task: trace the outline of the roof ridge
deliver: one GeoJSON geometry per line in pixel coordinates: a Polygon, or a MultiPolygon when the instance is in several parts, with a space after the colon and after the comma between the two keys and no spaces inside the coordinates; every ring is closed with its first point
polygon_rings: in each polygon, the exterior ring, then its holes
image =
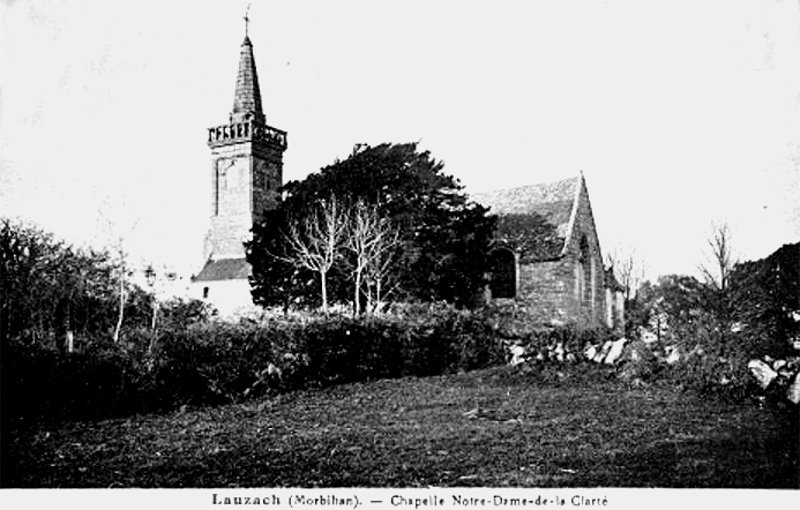
{"type": "Polygon", "coordinates": [[[570,177],[568,177],[555,180],[509,187],[490,190],[474,193],[471,195],[486,195],[492,193],[499,193],[524,189],[537,188],[570,182],[570,181],[574,182],[579,181],[582,176],[581,174],[570,177]]]}
{"type": "Polygon", "coordinates": [[[574,228],[577,217],[580,199],[582,191],[585,185],[585,179],[582,172],[581,172],[578,178],[578,184],[576,187],[568,224],[567,225],[565,240],[560,255],[566,255],[569,245],[571,241],[574,228]]]}

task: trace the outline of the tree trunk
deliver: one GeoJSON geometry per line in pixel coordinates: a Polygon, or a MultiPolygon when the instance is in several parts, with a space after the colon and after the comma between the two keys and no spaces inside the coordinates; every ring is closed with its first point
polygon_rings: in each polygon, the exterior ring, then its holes
{"type": "Polygon", "coordinates": [[[374,306],[373,301],[374,297],[372,289],[369,281],[366,281],[365,284],[366,289],[365,290],[365,302],[364,311],[368,314],[374,312],[374,306]]]}
{"type": "Polygon", "coordinates": [[[158,304],[156,300],[154,299],[152,307],[153,308],[152,312],[151,325],[151,330],[155,332],[157,319],[158,309],[158,304]]]}
{"type": "Polygon", "coordinates": [[[376,288],[375,293],[375,298],[373,310],[373,313],[375,313],[380,305],[381,301],[381,276],[377,276],[375,284],[376,288]]]}
{"type": "Polygon", "coordinates": [[[153,307],[153,312],[151,320],[151,336],[148,348],[148,354],[152,354],[155,348],[157,340],[156,322],[157,318],[158,308],[158,303],[154,298],[152,309],[153,307]]]}
{"type": "Polygon", "coordinates": [[[61,354],[73,353],[74,347],[74,335],[71,329],[71,304],[69,298],[62,298],[58,303],[56,307],[56,328],[55,332],[57,348],[61,354]]]}
{"type": "Polygon", "coordinates": [[[353,303],[354,311],[354,316],[358,316],[361,310],[360,303],[360,296],[361,276],[361,272],[359,268],[355,272],[354,298],[354,305],[353,303]]]}
{"type": "Polygon", "coordinates": [[[327,292],[326,279],[326,273],[320,270],[321,284],[322,308],[323,312],[327,312],[328,310],[327,292]]]}
{"type": "Polygon", "coordinates": [[[65,340],[67,353],[71,353],[70,354],[74,352],[74,335],[72,330],[67,330],[66,334],[65,335],[65,340]]]}
{"type": "Polygon", "coordinates": [[[124,316],[124,269],[121,269],[119,279],[119,301],[118,318],[113,335],[113,339],[114,343],[118,343],[122,324],[124,316]]]}

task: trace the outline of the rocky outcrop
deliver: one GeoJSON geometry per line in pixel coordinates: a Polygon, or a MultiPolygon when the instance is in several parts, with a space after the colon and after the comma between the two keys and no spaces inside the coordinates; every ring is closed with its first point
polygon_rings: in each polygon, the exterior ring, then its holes
{"type": "Polygon", "coordinates": [[[766,395],[776,396],[780,399],[784,399],[795,405],[800,404],[800,356],[786,359],[773,359],[766,355],[764,358],[751,360],[748,364],[748,368],[751,374],[766,395]]]}

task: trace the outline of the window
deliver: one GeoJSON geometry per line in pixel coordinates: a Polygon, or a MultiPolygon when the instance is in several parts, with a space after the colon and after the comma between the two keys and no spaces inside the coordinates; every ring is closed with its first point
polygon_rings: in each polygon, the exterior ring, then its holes
{"type": "Polygon", "coordinates": [[[580,305],[590,307],[594,312],[595,304],[595,262],[591,254],[587,238],[584,234],[581,239],[579,249],[579,255],[576,270],[576,296],[580,305]]]}
{"type": "Polygon", "coordinates": [[[208,298],[209,294],[209,287],[204,287],[203,290],[203,297],[204,299],[208,298]]]}
{"type": "Polygon", "coordinates": [[[515,254],[510,250],[506,248],[500,248],[493,250],[490,254],[490,265],[491,269],[490,288],[492,298],[514,298],[516,294],[516,281],[517,277],[516,260],[515,254]]]}
{"type": "Polygon", "coordinates": [[[586,236],[584,235],[581,239],[579,247],[579,253],[577,265],[576,278],[577,299],[581,305],[586,301],[586,294],[587,288],[590,283],[590,278],[591,270],[590,266],[591,257],[586,236]]]}

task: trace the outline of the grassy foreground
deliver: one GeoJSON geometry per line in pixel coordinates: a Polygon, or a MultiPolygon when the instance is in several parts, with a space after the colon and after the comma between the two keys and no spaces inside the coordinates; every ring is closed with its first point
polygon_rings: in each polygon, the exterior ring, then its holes
{"type": "Polygon", "coordinates": [[[514,368],[505,367],[451,376],[388,380],[287,394],[251,403],[89,423],[73,423],[16,433],[3,439],[2,487],[239,487],[274,486],[324,487],[363,486],[390,487],[442,486],[633,487],[696,487],[799,488],[798,454],[775,415],[750,403],[738,404],[709,399],[663,387],[624,388],[597,369],[595,376],[548,371],[525,374],[514,368]]]}

